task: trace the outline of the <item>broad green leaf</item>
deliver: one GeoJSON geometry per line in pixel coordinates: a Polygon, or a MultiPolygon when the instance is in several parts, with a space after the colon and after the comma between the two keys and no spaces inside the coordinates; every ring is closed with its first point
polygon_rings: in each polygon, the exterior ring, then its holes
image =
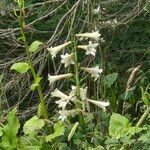
{"type": "Polygon", "coordinates": [[[46,142],[47,142],[51,141],[57,137],[62,136],[60,135],[64,135],[65,127],[63,123],[64,122],[59,121],[59,122],[54,124],[54,133],[47,136],[46,137],[46,142]]]}
{"type": "Polygon", "coordinates": [[[141,90],[142,98],[143,102],[147,105],[150,105],[150,97],[147,92],[144,91],[142,87],[141,86],[141,90]]]}
{"type": "Polygon", "coordinates": [[[38,50],[40,45],[44,43],[38,41],[34,41],[30,46],[29,48],[29,52],[36,52],[38,50]]]}
{"type": "Polygon", "coordinates": [[[117,79],[118,75],[118,73],[113,73],[106,76],[106,82],[109,88],[110,86],[111,88],[111,84],[112,86],[117,79]]]}
{"type": "Polygon", "coordinates": [[[133,135],[142,131],[144,128],[136,127],[131,127],[127,128],[126,136],[127,135],[129,134],[133,135]]]}
{"type": "Polygon", "coordinates": [[[14,70],[20,73],[25,73],[29,70],[30,66],[25,62],[18,62],[20,63],[15,63],[11,66],[10,70],[14,70]]]}
{"type": "Polygon", "coordinates": [[[35,82],[31,85],[30,89],[33,90],[35,90],[36,87],[38,87],[40,82],[42,78],[41,78],[38,76],[37,75],[35,82]]]}
{"type": "Polygon", "coordinates": [[[35,116],[30,119],[31,120],[26,121],[24,125],[23,130],[25,134],[33,134],[37,131],[41,129],[42,129],[42,128],[45,124],[44,120],[43,119],[39,119],[35,114],[35,116]]]}
{"type": "Polygon", "coordinates": [[[131,126],[130,125],[129,121],[126,117],[122,116],[119,114],[113,113],[111,117],[110,118],[109,133],[109,135],[112,137],[116,137],[114,138],[118,139],[122,137],[126,134],[126,129],[131,126]]]}
{"type": "Polygon", "coordinates": [[[70,141],[70,140],[74,134],[79,124],[77,121],[72,128],[71,131],[68,136],[68,141],[70,141]]]}
{"type": "Polygon", "coordinates": [[[21,136],[19,140],[19,147],[21,148],[16,150],[41,150],[42,145],[44,141],[44,138],[39,138],[41,139],[34,137],[36,136],[32,136],[28,135],[29,136],[21,136]]]}
{"type": "Polygon", "coordinates": [[[9,147],[13,146],[11,147],[17,146],[17,139],[18,141],[16,134],[17,136],[18,130],[20,126],[19,122],[16,116],[17,109],[15,108],[10,112],[9,113],[7,116],[7,120],[8,122],[3,128],[3,132],[2,145],[5,146],[3,145],[8,146],[9,144],[9,147]]]}

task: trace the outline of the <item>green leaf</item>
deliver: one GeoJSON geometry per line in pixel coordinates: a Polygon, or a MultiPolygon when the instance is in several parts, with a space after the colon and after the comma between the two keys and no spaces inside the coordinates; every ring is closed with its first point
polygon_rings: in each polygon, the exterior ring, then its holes
{"type": "Polygon", "coordinates": [[[79,124],[77,121],[72,128],[68,136],[68,141],[70,141],[70,140],[74,134],[79,124]]]}
{"type": "Polygon", "coordinates": [[[141,86],[141,90],[142,98],[143,102],[147,105],[150,105],[150,98],[147,92],[144,91],[142,87],[141,86]]]}
{"type": "Polygon", "coordinates": [[[133,135],[142,131],[143,130],[147,129],[145,128],[135,127],[131,127],[131,124],[130,124],[128,119],[125,117],[119,114],[113,113],[110,119],[109,131],[109,135],[114,138],[118,139],[122,137],[126,136],[130,134],[131,135],[133,135]]]}
{"type": "Polygon", "coordinates": [[[149,127],[147,131],[145,132],[147,133],[142,134],[138,140],[138,141],[142,141],[140,142],[150,144],[150,125],[147,127],[149,127]]]}
{"type": "Polygon", "coordinates": [[[51,141],[57,137],[62,136],[60,135],[64,135],[65,127],[63,123],[64,122],[59,121],[59,122],[54,124],[54,133],[47,136],[46,137],[46,142],[47,142],[51,141]]]}
{"type": "Polygon", "coordinates": [[[36,52],[38,50],[40,45],[44,43],[38,41],[34,41],[30,46],[29,48],[29,52],[36,52]]]}
{"type": "Polygon", "coordinates": [[[144,128],[136,127],[129,127],[127,130],[126,135],[130,134],[133,135],[142,131],[144,128]]]}
{"type": "Polygon", "coordinates": [[[94,148],[90,147],[88,147],[88,150],[104,150],[104,147],[102,146],[98,146],[94,148]]]}
{"type": "Polygon", "coordinates": [[[12,147],[10,146],[15,147],[17,146],[17,142],[18,140],[16,135],[18,132],[18,130],[20,126],[19,122],[16,116],[17,109],[15,108],[10,112],[8,113],[7,118],[8,123],[3,127],[3,136],[1,145],[5,146],[3,147],[7,146],[12,147]]]}
{"type": "Polygon", "coordinates": [[[11,66],[10,70],[14,70],[20,73],[25,73],[29,70],[30,66],[25,62],[18,62],[20,63],[15,63],[11,66]]]}
{"type": "Polygon", "coordinates": [[[109,133],[109,135],[112,137],[116,137],[114,138],[118,139],[122,137],[126,134],[126,129],[131,126],[130,125],[129,121],[126,117],[122,116],[119,114],[113,113],[111,117],[110,118],[109,133]]]}
{"type": "Polygon", "coordinates": [[[44,120],[43,119],[39,119],[35,114],[35,116],[30,119],[31,120],[26,121],[24,125],[23,130],[25,134],[33,134],[37,132],[35,131],[41,130],[39,129],[43,129],[42,128],[45,124],[44,120]]]}
{"type": "Polygon", "coordinates": [[[118,73],[113,73],[106,76],[106,85],[107,83],[108,87],[111,87],[111,84],[112,86],[117,79],[118,75],[118,73]]]}
{"type": "Polygon", "coordinates": [[[42,78],[41,78],[38,76],[37,76],[34,83],[31,85],[30,89],[34,91],[36,87],[38,87],[40,82],[42,78]]]}

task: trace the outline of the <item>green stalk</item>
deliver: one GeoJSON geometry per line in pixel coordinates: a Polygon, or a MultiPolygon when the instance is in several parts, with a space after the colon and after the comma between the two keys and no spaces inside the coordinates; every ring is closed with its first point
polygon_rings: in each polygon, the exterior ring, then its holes
{"type": "MultiPolygon", "coordinates": [[[[22,37],[25,47],[26,55],[27,55],[28,63],[30,67],[32,75],[34,79],[34,81],[36,81],[37,75],[34,67],[33,64],[30,54],[29,49],[29,47],[25,33],[25,20],[24,22],[25,13],[24,8],[20,7],[20,15],[18,19],[19,19],[18,22],[19,20],[20,29],[22,37]]],[[[46,118],[44,119],[48,119],[48,115],[45,103],[45,101],[42,91],[41,85],[40,83],[38,87],[37,85],[37,89],[41,105],[41,106],[43,110],[43,116],[46,118]]]]}
{"type": "Polygon", "coordinates": [[[150,106],[147,106],[147,108],[144,113],[139,120],[136,125],[137,127],[141,126],[141,125],[147,117],[149,115],[150,111],[150,106]]]}
{"type": "MultiPolygon", "coordinates": [[[[138,127],[142,125],[142,124],[145,120],[149,114],[150,112],[150,106],[147,106],[147,108],[144,113],[139,120],[136,125],[138,127]]],[[[126,144],[122,146],[120,150],[127,150],[129,145],[127,144],[126,144]]],[[[131,139],[131,136],[130,137],[131,139]]]]}
{"type": "MultiPolygon", "coordinates": [[[[79,67],[77,54],[76,43],[75,39],[74,38],[75,43],[74,41],[74,55],[75,59],[74,57],[75,61],[75,76],[76,88],[76,92],[77,100],[78,98],[81,102],[80,93],[80,87],[79,72],[79,67]]],[[[83,128],[84,130],[85,128],[85,124],[83,116],[80,114],[79,115],[79,121],[83,128]]],[[[79,106],[81,105],[77,103],[77,108],[81,109],[84,107],[79,106]]]]}

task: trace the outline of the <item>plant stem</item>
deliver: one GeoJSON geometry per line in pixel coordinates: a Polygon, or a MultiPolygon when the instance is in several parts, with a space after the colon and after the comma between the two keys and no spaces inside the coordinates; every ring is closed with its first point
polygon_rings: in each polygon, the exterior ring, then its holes
{"type": "MultiPolygon", "coordinates": [[[[75,55],[74,53],[75,59],[75,76],[76,88],[76,92],[77,100],[78,98],[81,102],[80,93],[80,87],[79,72],[79,67],[77,55],[76,42],[74,38],[75,43],[74,41],[74,51],[75,55]]],[[[85,124],[83,116],[80,114],[79,115],[79,121],[81,124],[83,128],[84,130],[85,128],[85,124]]],[[[80,109],[84,108],[82,107],[81,107],[77,102],[77,107],[80,109]]]]}
{"type": "Polygon", "coordinates": [[[149,115],[150,111],[150,106],[147,106],[147,108],[144,113],[139,120],[136,125],[137,127],[141,126],[141,125],[147,117],[149,115]]]}
{"type": "MultiPolygon", "coordinates": [[[[21,6],[20,11],[20,17],[17,19],[19,19],[20,29],[22,37],[25,47],[25,49],[28,61],[31,71],[32,75],[34,79],[34,81],[36,81],[37,75],[34,67],[33,64],[30,54],[29,49],[29,47],[26,37],[24,29],[25,31],[25,20],[24,22],[25,12],[24,10],[21,6]]],[[[45,103],[45,101],[42,91],[41,85],[40,82],[38,87],[37,85],[37,89],[40,101],[41,107],[42,107],[43,115],[45,118],[46,119],[48,119],[48,115],[45,103]]]]}

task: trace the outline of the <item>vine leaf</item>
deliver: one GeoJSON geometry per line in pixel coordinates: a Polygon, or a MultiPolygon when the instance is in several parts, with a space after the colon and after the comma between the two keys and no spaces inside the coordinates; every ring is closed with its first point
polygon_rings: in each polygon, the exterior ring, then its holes
{"type": "Polygon", "coordinates": [[[106,82],[109,88],[110,86],[111,88],[111,84],[112,86],[117,79],[118,75],[118,73],[113,73],[106,76],[106,82]]]}
{"type": "Polygon", "coordinates": [[[110,136],[114,138],[118,139],[125,136],[129,135],[133,135],[142,131],[143,130],[147,129],[143,127],[143,128],[138,127],[136,126],[132,127],[131,124],[127,118],[119,114],[115,113],[114,112],[110,118],[109,133],[110,136]]]}
{"type": "Polygon", "coordinates": [[[29,52],[33,52],[32,53],[37,51],[38,50],[40,45],[44,43],[38,41],[34,41],[30,46],[29,48],[29,52]]]}
{"type": "Polygon", "coordinates": [[[19,63],[15,63],[11,66],[10,70],[14,70],[22,74],[27,72],[30,68],[31,67],[27,64],[29,63],[23,62],[17,62],[19,63]]]}
{"type": "Polygon", "coordinates": [[[20,128],[20,124],[19,121],[16,116],[17,109],[15,107],[13,110],[8,113],[7,117],[7,121],[8,121],[6,125],[1,129],[1,136],[3,136],[2,139],[2,143],[0,143],[0,147],[1,146],[6,148],[17,147],[17,143],[18,139],[17,137],[18,129],[20,128]]]}
{"type": "Polygon", "coordinates": [[[33,91],[38,87],[40,82],[42,78],[41,78],[38,76],[37,76],[33,84],[32,83],[30,89],[33,91]]]}
{"type": "Polygon", "coordinates": [[[46,142],[47,142],[51,141],[57,137],[62,136],[60,135],[64,135],[65,127],[63,123],[64,122],[59,121],[59,122],[54,124],[54,133],[47,136],[46,137],[46,142]]]}
{"type": "Polygon", "coordinates": [[[41,128],[45,125],[45,121],[43,119],[39,119],[35,114],[35,116],[30,119],[31,120],[26,121],[24,125],[23,130],[26,135],[28,134],[32,135],[31,134],[37,133],[34,131],[37,131],[41,129],[43,129],[41,128]]]}

